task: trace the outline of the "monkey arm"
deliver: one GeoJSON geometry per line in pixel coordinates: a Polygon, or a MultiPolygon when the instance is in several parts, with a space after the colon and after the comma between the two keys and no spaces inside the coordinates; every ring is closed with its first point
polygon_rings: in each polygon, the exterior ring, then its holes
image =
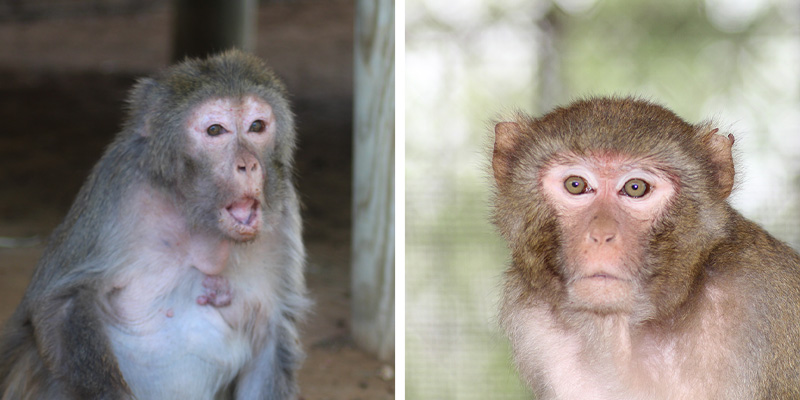
{"type": "Polygon", "coordinates": [[[50,296],[46,296],[34,310],[32,318],[37,347],[47,369],[78,399],[121,399],[130,398],[130,391],[120,371],[112,351],[109,340],[104,330],[96,295],[96,289],[87,285],[77,285],[68,287],[50,296]]]}
{"type": "Polygon", "coordinates": [[[265,345],[260,351],[256,353],[248,366],[240,375],[237,381],[235,391],[235,399],[239,400],[254,399],[284,400],[297,398],[298,392],[295,376],[295,372],[304,357],[293,321],[290,321],[285,312],[277,311],[270,320],[270,327],[265,345]]]}

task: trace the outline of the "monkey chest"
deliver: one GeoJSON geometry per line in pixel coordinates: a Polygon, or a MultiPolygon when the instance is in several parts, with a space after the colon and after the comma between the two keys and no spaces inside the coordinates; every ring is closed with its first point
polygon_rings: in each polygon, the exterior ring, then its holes
{"type": "MultiPolygon", "coordinates": [[[[543,306],[519,311],[514,316],[523,328],[512,331],[515,358],[521,374],[530,386],[540,393],[540,398],[609,400],[614,399],[662,399],[667,400],[732,398],[722,393],[722,387],[742,380],[732,375],[733,345],[727,341],[730,336],[727,330],[708,326],[699,337],[686,337],[677,333],[663,332],[658,335],[638,331],[633,335],[625,329],[626,325],[609,319],[584,329],[593,329],[591,336],[576,330],[565,330],[543,306]],[[716,348],[708,343],[717,343],[716,348]]],[[[749,398],[743,395],[734,398],[749,398]]]]}
{"type": "Polygon", "coordinates": [[[123,325],[109,326],[109,335],[121,372],[137,399],[189,398],[194,399],[224,399],[231,383],[252,354],[251,341],[244,333],[231,327],[215,307],[205,307],[187,302],[185,306],[153,313],[151,318],[123,325]]]}

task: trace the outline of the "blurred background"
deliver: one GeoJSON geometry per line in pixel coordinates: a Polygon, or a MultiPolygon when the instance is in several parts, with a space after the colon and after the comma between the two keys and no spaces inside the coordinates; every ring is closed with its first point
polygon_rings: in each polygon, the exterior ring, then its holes
{"type": "Polygon", "coordinates": [[[492,140],[492,118],[515,108],[538,116],[556,106],[587,95],[637,95],[665,105],[692,123],[713,118],[721,129],[736,135],[737,182],[730,202],[746,216],[758,222],[781,239],[800,249],[800,3],[792,0],[684,0],[667,2],[628,0],[461,0],[456,3],[433,0],[406,0],[406,393],[408,399],[520,399],[532,397],[521,385],[511,364],[507,342],[495,323],[503,270],[509,258],[506,248],[488,221],[490,196],[489,157],[492,140]]]}
{"type": "MultiPolygon", "coordinates": [[[[351,284],[353,196],[354,114],[355,26],[359,16],[355,0],[0,0],[0,165],[0,325],[17,306],[51,230],[61,221],[87,174],[123,123],[126,93],[137,79],[152,74],[188,54],[201,56],[210,48],[229,47],[213,41],[226,32],[246,32],[245,47],[264,59],[286,83],[296,117],[299,145],[296,157],[298,186],[303,207],[304,235],[308,253],[307,281],[315,307],[301,327],[303,346],[309,354],[299,374],[302,400],[394,399],[393,350],[379,356],[363,350],[353,333],[356,322],[353,311],[354,295],[351,284]],[[226,11],[244,4],[247,9],[240,21],[220,20],[208,7],[225,6],[226,11]]],[[[378,31],[388,24],[375,23],[367,27],[378,31]]],[[[394,87],[392,74],[386,85],[394,87]]],[[[361,57],[371,63],[378,58],[361,57]]],[[[390,42],[376,39],[369,44],[390,42]]],[[[384,319],[393,321],[393,312],[384,319]]],[[[378,80],[384,75],[372,74],[378,80]]]]}

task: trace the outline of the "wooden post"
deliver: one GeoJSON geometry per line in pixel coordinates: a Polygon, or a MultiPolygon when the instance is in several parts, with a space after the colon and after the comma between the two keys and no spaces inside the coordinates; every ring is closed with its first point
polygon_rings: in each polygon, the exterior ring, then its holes
{"type": "Polygon", "coordinates": [[[374,353],[382,360],[391,360],[394,355],[394,192],[394,105],[394,67],[394,1],[356,0],[354,54],[354,129],[352,259],[352,329],[355,342],[364,349],[374,353]]]}
{"type": "Polygon", "coordinates": [[[181,61],[186,57],[202,57],[232,48],[237,48],[247,51],[252,51],[254,47],[258,7],[257,0],[175,0],[174,5],[175,9],[174,30],[172,58],[173,62],[181,61]]]}

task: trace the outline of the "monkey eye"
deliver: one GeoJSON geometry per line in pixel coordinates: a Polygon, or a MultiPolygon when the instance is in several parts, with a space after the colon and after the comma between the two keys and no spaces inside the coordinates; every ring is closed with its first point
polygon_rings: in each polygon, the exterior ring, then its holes
{"type": "Polygon", "coordinates": [[[576,176],[569,176],[564,182],[564,187],[570,194],[577,195],[583,194],[588,192],[588,186],[586,182],[582,177],[576,176]]]}
{"type": "Polygon", "coordinates": [[[650,189],[650,185],[642,179],[635,178],[630,180],[625,183],[621,192],[624,195],[635,198],[640,198],[649,193],[650,189]]]}
{"type": "Polygon", "coordinates": [[[252,132],[260,133],[264,131],[266,125],[264,121],[260,120],[255,120],[257,121],[252,122],[251,127],[250,125],[249,131],[252,132]]]}
{"type": "Polygon", "coordinates": [[[207,134],[210,136],[217,136],[223,133],[224,129],[221,125],[217,124],[213,124],[207,128],[207,134]]]}

